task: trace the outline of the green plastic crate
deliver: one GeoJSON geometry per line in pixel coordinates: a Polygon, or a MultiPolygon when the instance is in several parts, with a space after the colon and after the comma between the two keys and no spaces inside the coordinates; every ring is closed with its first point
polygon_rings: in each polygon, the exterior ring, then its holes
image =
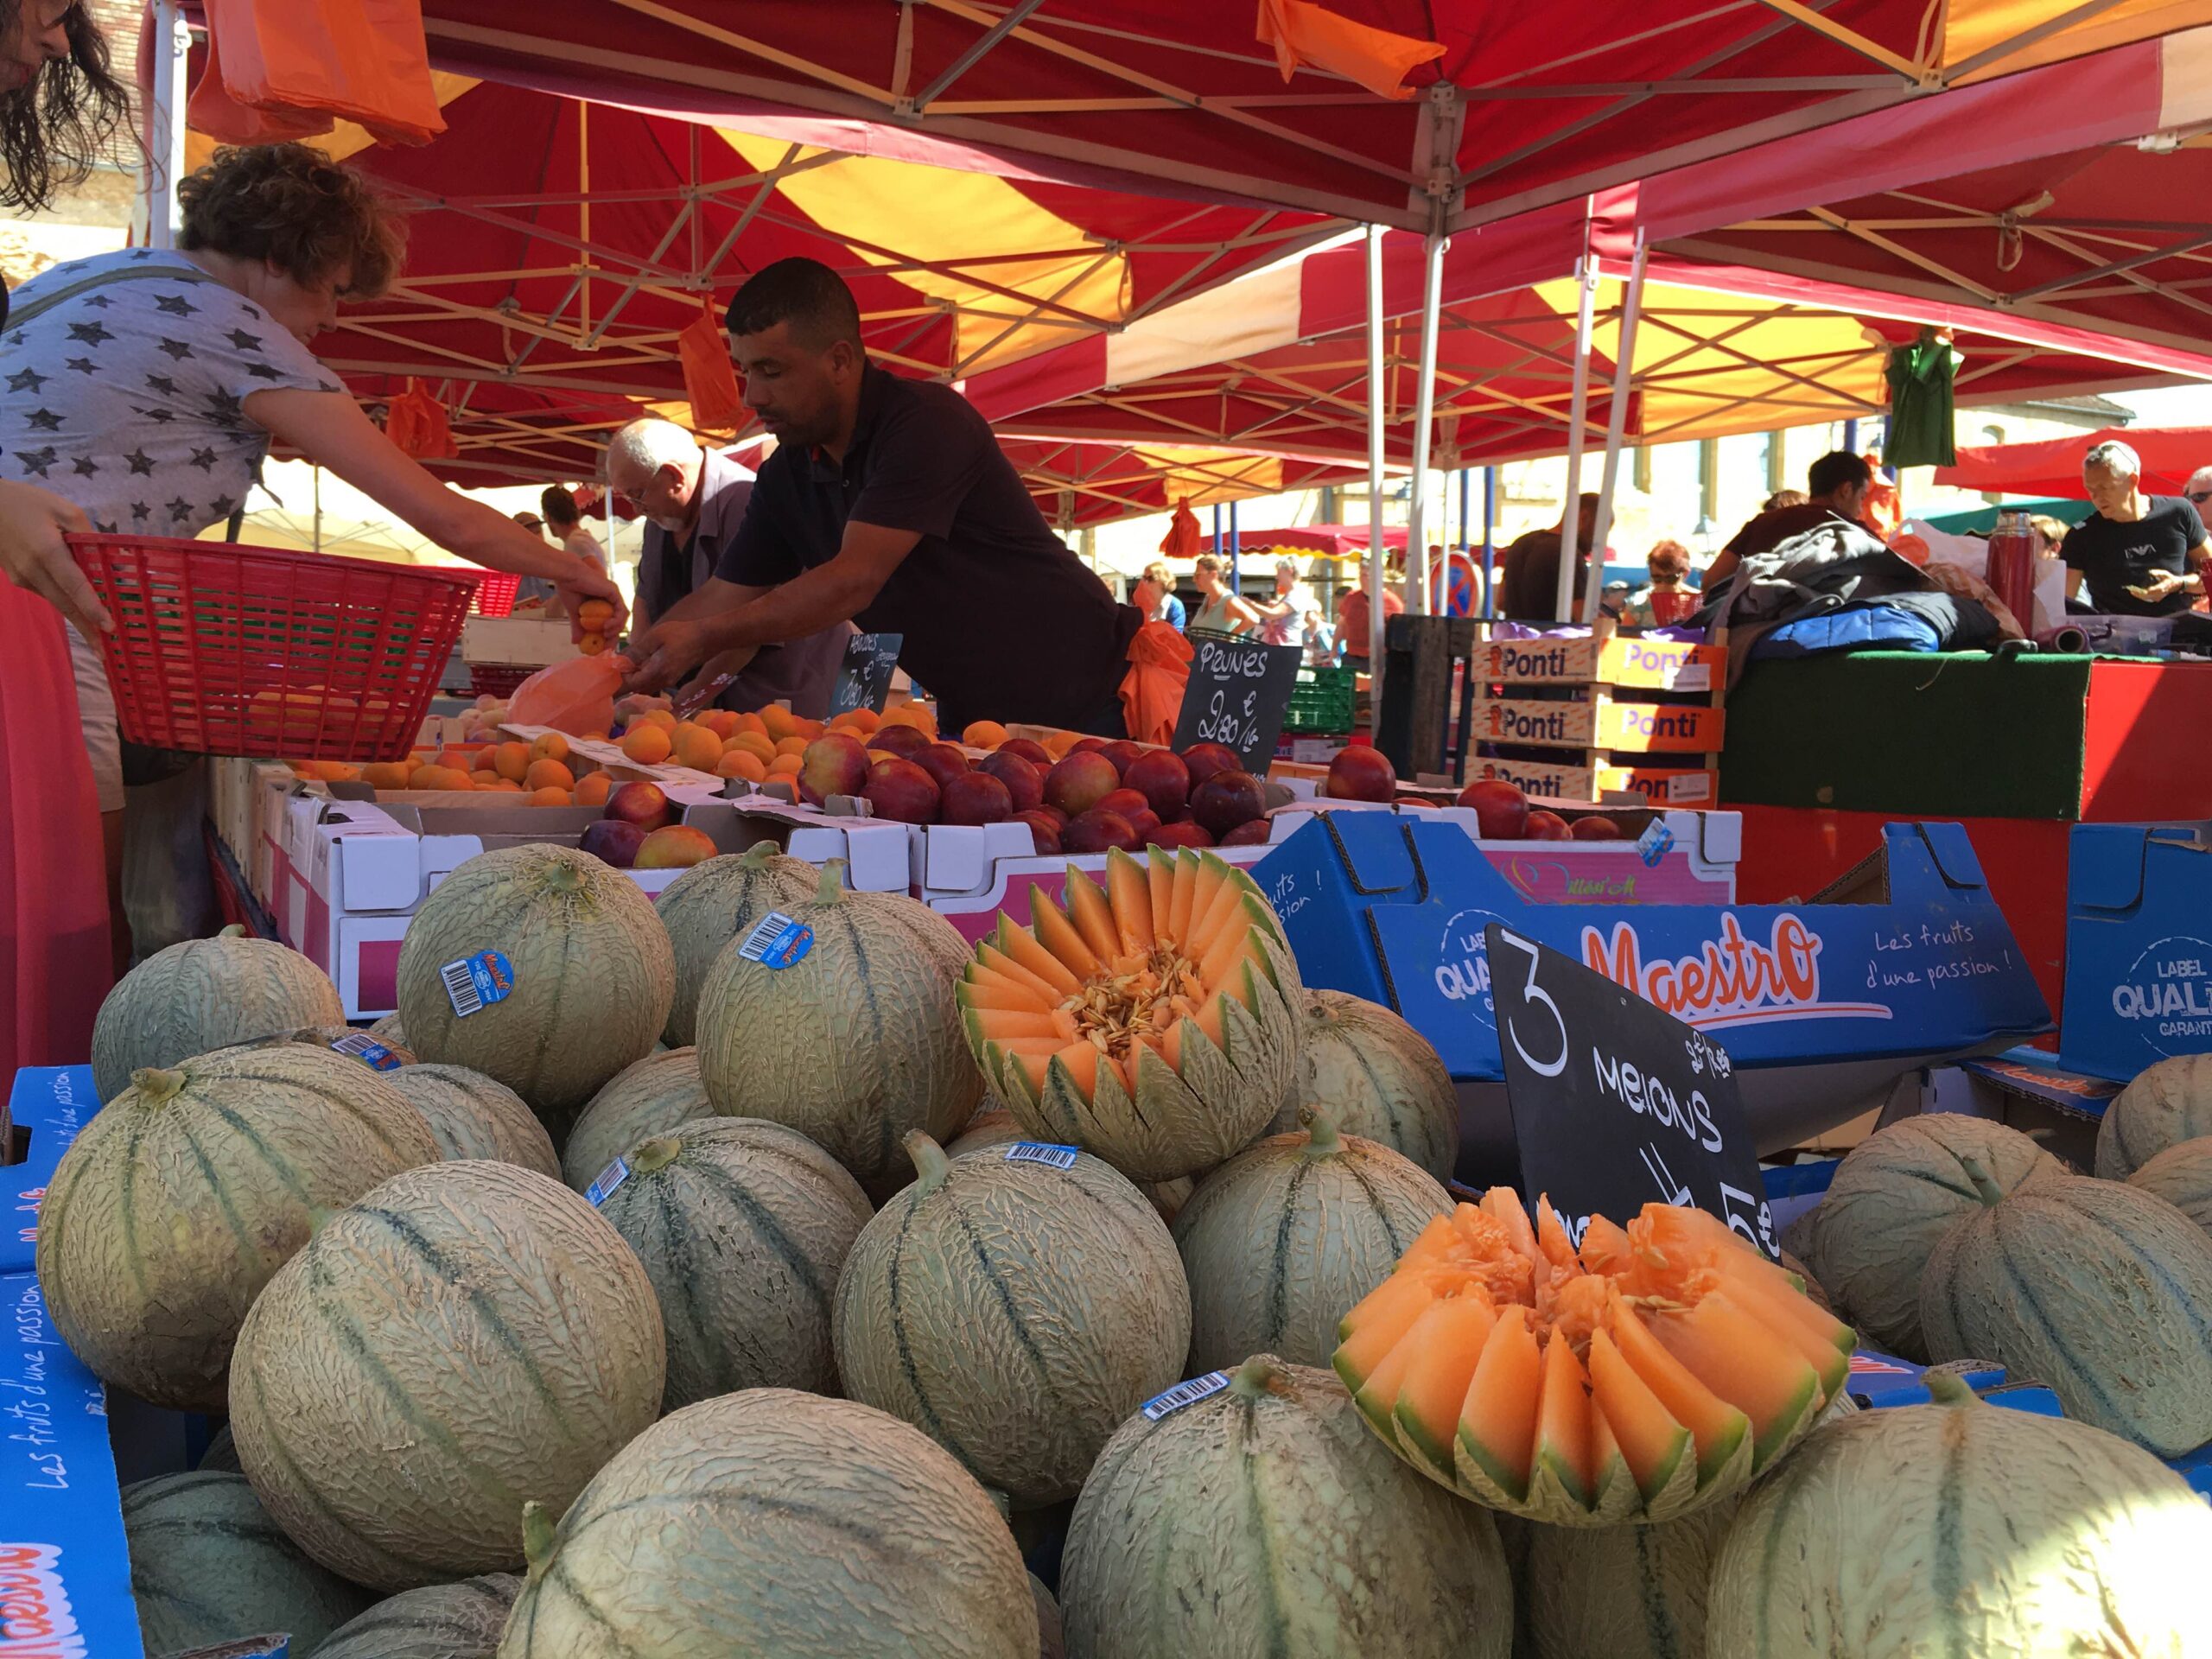
{"type": "Polygon", "coordinates": [[[1285,732],[1313,734],[1349,734],[1355,726],[1357,671],[1353,669],[1300,667],[1289,699],[1282,727],[1285,732]]]}

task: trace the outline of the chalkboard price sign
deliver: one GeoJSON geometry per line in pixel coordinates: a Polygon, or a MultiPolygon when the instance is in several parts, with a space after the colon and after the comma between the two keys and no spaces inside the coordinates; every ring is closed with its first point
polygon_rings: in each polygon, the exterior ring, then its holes
{"type": "Polygon", "coordinates": [[[830,713],[833,716],[864,707],[880,714],[885,706],[903,643],[903,633],[855,633],[848,639],[832,697],[830,713]]]}
{"type": "Polygon", "coordinates": [[[1270,645],[1203,631],[1190,633],[1193,656],[1173,744],[1179,752],[1201,742],[1217,742],[1235,751],[1247,772],[1262,776],[1272,760],[1304,652],[1299,646],[1270,645]]]}
{"type": "Polygon", "coordinates": [[[1654,1201],[1704,1208],[1771,1258],[1779,1255],[1753,1145],[1729,1057],[1721,1045],[1626,988],[1561,954],[1492,922],[1484,931],[1501,1053],[1525,1196],[1548,1194],[1579,1243],[1588,1216],[1597,1212],[1624,1224],[1644,1204],[1654,1201]]]}

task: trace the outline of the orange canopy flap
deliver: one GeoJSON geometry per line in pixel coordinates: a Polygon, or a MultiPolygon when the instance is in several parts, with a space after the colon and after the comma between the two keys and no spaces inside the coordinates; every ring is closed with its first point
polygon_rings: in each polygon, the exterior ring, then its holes
{"type": "Polygon", "coordinates": [[[678,353],[693,424],[696,429],[734,430],[744,424],[745,416],[721,319],[715,314],[710,302],[702,298],[701,314],[684,327],[677,338],[678,353]]]}
{"type": "Polygon", "coordinates": [[[419,145],[445,130],[428,61],[419,0],[205,0],[211,50],[207,72],[192,94],[188,112],[192,124],[216,137],[238,143],[325,132],[338,117],[354,121],[384,141],[419,145]]]}
{"type": "Polygon", "coordinates": [[[1443,57],[1446,48],[1441,43],[1420,40],[1353,22],[1309,0],[1260,0],[1256,39],[1273,47],[1283,79],[1287,82],[1301,64],[1344,76],[1377,96],[1401,100],[1413,98],[1415,90],[1402,84],[1413,68],[1443,57]]]}

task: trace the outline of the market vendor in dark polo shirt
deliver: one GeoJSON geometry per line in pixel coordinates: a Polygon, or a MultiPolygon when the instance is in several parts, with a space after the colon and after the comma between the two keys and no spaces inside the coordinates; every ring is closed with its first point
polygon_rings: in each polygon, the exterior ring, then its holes
{"type": "Polygon", "coordinates": [[[1122,730],[1118,688],[1128,670],[1126,651],[1141,621],[1053,536],[980,414],[949,386],[894,377],[866,360],[854,297],[836,273],[811,259],[789,258],[765,267],[733,299],[726,319],[746,397],[779,447],[761,466],[744,517],[710,581],[632,640],[630,689],[652,690],[683,679],[702,663],[729,650],[799,638],[849,619],[868,632],[902,633],[900,667],[940,702],[940,724],[950,733],[981,719],[1029,721],[1112,736],[1122,730]]]}

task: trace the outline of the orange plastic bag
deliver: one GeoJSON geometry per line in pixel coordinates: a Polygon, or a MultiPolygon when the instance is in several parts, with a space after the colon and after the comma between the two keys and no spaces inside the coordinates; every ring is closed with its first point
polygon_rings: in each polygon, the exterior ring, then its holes
{"type": "Polygon", "coordinates": [[[1159,546],[1159,551],[1166,559],[1195,559],[1202,550],[1202,531],[1186,498],[1177,501],[1168,529],[1159,546]]]}
{"type": "Polygon", "coordinates": [[[613,699],[620,689],[624,669],[620,659],[609,653],[568,659],[539,671],[524,680],[510,698],[507,721],[515,725],[547,727],[569,734],[607,732],[613,723],[613,699]]]}
{"type": "Polygon", "coordinates": [[[702,314],[684,327],[677,340],[679,359],[695,429],[734,430],[743,423],[744,414],[722,324],[709,303],[702,301],[702,314]]]}
{"type": "Polygon", "coordinates": [[[1309,0],[1260,0],[1256,40],[1273,47],[1282,78],[1287,83],[1300,63],[1346,77],[1381,98],[1404,100],[1414,97],[1414,89],[1402,85],[1405,76],[1415,67],[1443,57],[1446,48],[1437,41],[1421,40],[1354,22],[1309,0]]]}
{"type": "Polygon", "coordinates": [[[419,460],[454,458],[459,453],[450,431],[446,409],[416,380],[410,379],[406,390],[390,402],[385,425],[386,436],[402,453],[419,460]]]}
{"type": "MultiPolygon", "coordinates": [[[[289,124],[308,117],[323,123],[307,130],[324,130],[331,116],[357,122],[382,141],[420,144],[445,130],[428,62],[420,0],[204,0],[210,39],[218,47],[203,82],[218,79],[227,100],[289,124]]],[[[190,111],[195,121],[202,111],[197,91],[190,111]]]]}
{"type": "Polygon", "coordinates": [[[189,128],[224,144],[250,145],[309,139],[328,133],[335,124],[334,118],[322,111],[260,110],[234,99],[225,82],[219,40],[210,32],[204,70],[189,92],[187,113],[189,128]]]}
{"type": "Polygon", "coordinates": [[[1145,622],[1133,639],[1127,657],[1132,665],[1120,689],[1127,735],[1135,741],[1160,744],[1171,743],[1179,715],[1193,652],[1188,640],[1170,624],[1163,621],[1145,622]]]}

